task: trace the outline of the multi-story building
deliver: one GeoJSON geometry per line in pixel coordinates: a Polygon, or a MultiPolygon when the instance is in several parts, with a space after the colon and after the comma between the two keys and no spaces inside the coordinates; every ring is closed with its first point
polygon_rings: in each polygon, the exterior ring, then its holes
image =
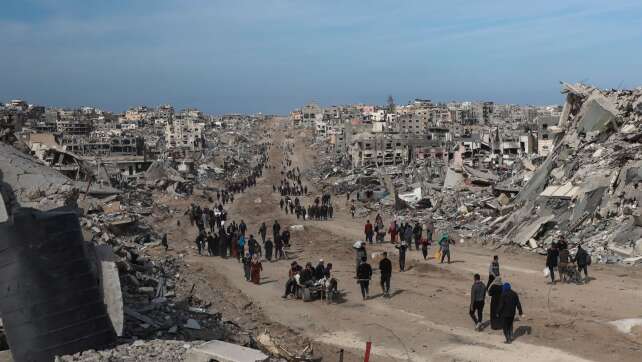
{"type": "Polygon", "coordinates": [[[186,149],[192,151],[202,150],[203,144],[203,135],[204,123],[200,122],[195,118],[182,115],[178,115],[173,120],[173,121],[165,126],[165,137],[166,147],[169,149],[186,149]]]}
{"type": "Polygon", "coordinates": [[[93,127],[92,120],[78,111],[68,110],[58,110],[58,116],[56,120],[56,131],[66,135],[89,135],[93,127]]]}
{"type": "Polygon", "coordinates": [[[538,116],[535,121],[537,128],[537,153],[541,156],[547,156],[552,149],[553,145],[553,140],[554,136],[550,129],[551,126],[557,126],[559,120],[559,116],[548,115],[550,116],[538,116]]]}
{"type": "Polygon", "coordinates": [[[300,125],[306,128],[310,128],[315,127],[317,122],[323,120],[324,113],[322,108],[318,104],[314,103],[306,104],[302,109],[302,117],[300,125]]]}
{"type": "Polygon", "coordinates": [[[350,155],[353,167],[359,167],[371,165],[395,165],[407,163],[410,158],[410,148],[408,142],[408,137],[400,134],[377,134],[368,132],[364,132],[353,136],[352,142],[350,148],[350,155]]]}

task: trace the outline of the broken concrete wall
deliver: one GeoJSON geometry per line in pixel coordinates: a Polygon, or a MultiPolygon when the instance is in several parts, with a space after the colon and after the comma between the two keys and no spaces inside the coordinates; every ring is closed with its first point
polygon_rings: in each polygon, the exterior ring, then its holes
{"type": "Polygon", "coordinates": [[[73,200],[75,187],[74,182],[58,172],[40,163],[35,159],[8,145],[0,143],[0,181],[2,185],[2,191],[5,202],[9,204],[8,212],[18,204],[27,207],[32,207],[42,210],[47,210],[63,206],[73,200]]]}
{"type": "Polygon", "coordinates": [[[502,221],[493,233],[505,241],[532,247],[533,241],[539,249],[564,234],[570,243],[585,243],[591,252],[600,255],[600,260],[611,261],[618,255],[632,255],[642,234],[642,229],[636,222],[642,196],[642,132],[638,129],[642,119],[642,109],[637,110],[637,105],[642,104],[642,90],[602,90],[579,84],[563,84],[563,92],[568,94],[559,123],[561,132],[556,135],[553,149],[544,162],[533,174],[529,181],[512,202],[519,207],[502,221]],[[547,223],[554,221],[555,228],[544,227],[547,223]]]}

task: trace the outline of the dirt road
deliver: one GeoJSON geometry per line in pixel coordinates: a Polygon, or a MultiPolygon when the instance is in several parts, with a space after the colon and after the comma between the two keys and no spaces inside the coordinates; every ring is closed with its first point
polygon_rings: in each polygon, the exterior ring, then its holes
{"type": "MultiPolygon", "coordinates": [[[[638,361],[642,358],[642,332],[637,326],[630,335],[619,332],[607,322],[621,319],[642,317],[642,291],[639,287],[642,275],[638,269],[612,266],[593,266],[590,271],[594,279],[587,285],[547,285],[542,273],[543,258],[511,251],[495,252],[480,247],[458,244],[453,251],[454,263],[441,265],[432,260],[422,261],[415,250],[409,252],[409,270],[403,273],[393,273],[392,282],[393,297],[387,300],[381,297],[376,270],[371,288],[372,299],[362,302],[358,286],[354,280],[354,254],[351,246],[356,239],[362,239],[364,219],[351,219],[342,197],[336,197],[334,203],[338,208],[335,218],[329,221],[302,221],[281,212],[278,205],[279,196],[272,191],[272,185],[279,183],[282,154],[278,147],[271,147],[270,163],[275,167],[267,170],[256,187],[238,196],[230,210],[231,219],[245,220],[250,233],[256,234],[261,221],[269,226],[278,219],[282,226],[303,225],[305,230],[292,233],[293,246],[290,257],[304,264],[309,261],[315,264],[321,258],[334,264],[334,276],[339,279],[339,286],[345,293],[345,301],[339,304],[328,305],[319,301],[305,303],[299,300],[281,300],[290,261],[265,262],[261,285],[257,286],[245,281],[241,266],[236,260],[196,256],[192,249],[187,258],[188,262],[198,267],[204,278],[216,279],[223,275],[229,284],[241,290],[245,297],[257,304],[266,316],[324,345],[353,351],[347,360],[357,360],[369,339],[373,344],[373,361],[603,361],[607,360],[638,361]],[[479,272],[485,280],[492,253],[499,253],[502,275],[520,295],[526,316],[522,321],[516,322],[517,338],[513,344],[507,346],[500,331],[475,331],[468,312],[472,275],[479,272]]],[[[302,169],[313,166],[313,152],[297,136],[293,162],[302,169]]],[[[187,226],[180,235],[185,247],[190,246],[196,232],[187,226]]],[[[370,247],[368,253],[386,250],[394,254],[394,250],[389,243],[370,247]]],[[[324,348],[325,360],[332,361],[337,359],[331,348],[324,348]]],[[[283,140],[284,132],[273,131],[275,146],[283,140]]],[[[488,318],[489,300],[484,315],[488,318]]],[[[384,224],[391,218],[384,216],[384,224]]]]}

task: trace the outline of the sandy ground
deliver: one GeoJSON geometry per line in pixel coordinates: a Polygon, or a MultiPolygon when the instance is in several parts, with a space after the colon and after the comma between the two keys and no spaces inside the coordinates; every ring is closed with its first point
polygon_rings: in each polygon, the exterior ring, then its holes
{"type": "MultiPolygon", "coordinates": [[[[453,263],[441,265],[432,260],[424,261],[414,249],[408,253],[409,270],[403,273],[393,272],[392,283],[393,298],[381,298],[377,270],[371,285],[371,300],[363,301],[354,278],[354,253],[351,247],[355,240],[363,238],[362,229],[366,218],[351,219],[342,195],[334,199],[336,217],[330,221],[302,221],[280,211],[278,204],[279,196],[272,192],[272,185],[279,183],[282,154],[278,147],[272,147],[270,161],[275,167],[267,170],[256,187],[237,197],[229,212],[232,220],[244,219],[250,232],[256,235],[260,222],[266,222],[270,231],[273,220],[279,220],[282,226],[304,225],[304,231],[291,233],[293,245],[289,256],[303,264],[309,261],[315,264],[321,258],[334,264],[334,273],[346,299],[330,306],[320,301],[306,302],[281,298],[290,261],[265,262],[261,286],[245,282],[241,265],[235,260],[197,256],[193,244],[196,232],[184,219],[183,227],[169,229],[175,252],[187,252],[187,260],[211,287],[234,291],[229,296],[241,304],[251,301],[255,308],[247,312],[260,314],[261,327],[279,326],[316,341],[316,350],[327,361],[336,361],[338,349],[346,349],[346,361],[361,361],[366,341],[372,341],[372,361],[642,361],[642,328],[634,326],[629,334],[619,331],[610,321],[642,317],[642,273],[636,268],[596,265],[589,270],[594,279],[587,285],[548,284],[542,273],[544,258],[519,251],[495,251],[471,245],[456,245],[453,251],[453,263]],[[506,345],[501,331],[475,331],[468,312],[472,275],[479,272],[486,280],[489,263],[493,254],[499,254],[503,280],[510,282],[520,296],[526,317],[515,323],[517,338],[513,344],[506,345]]],[[[293,161],[300,168],[313,167],[314,153],[298,136],[293,161]]],[[[386,250],[393,254],[395,249],[388,243],[369,247],[369,253],[386,250]]],[[[273,142],[277,145],[283,140],[284,132],[274,132],[273,142]]],[[[490,299],[486,300],[485,316],[488,320],[490,299]]],[[[390,217],[384,216],[384,224],[390,223],[390,217]]]]}

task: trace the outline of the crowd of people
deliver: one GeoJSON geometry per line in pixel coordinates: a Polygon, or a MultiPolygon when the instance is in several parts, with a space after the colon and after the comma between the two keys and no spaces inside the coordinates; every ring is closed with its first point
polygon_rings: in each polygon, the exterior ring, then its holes
{"type": "MultiPolygon", "coordinates": [[[[316,220],[318,221],[330,219],[334,217],[334,207],[329,201],[327,202],[320,203],[320,198],[316,197],[313,204],[307,206],[307,208],[303,205],[298,197],[290,198],[290,196],[286,196],[279,201],[280,209],[284,211],[286,215],[291,214],[296,215],[297,219],[310,220],[316,220]]],[[[321,197],[325,200],[325,195],[321,197]]]]}
{"type": "MultiPolygon", "coordinates": [[[[234,199],[234,194],[256,185],[256,178],[261,176],[263,165],[245,179],[228,183],[227,188],[217,193],[217,205],[210,208],[192,205],[190,220],[199,228],[199,235],[196,241],[199,255],[205,252],[212,256],[237,258],[241,262],[245,279],[259,285],[264,261],[287,259],[287,250],[290,245],[290,230],[274,220],[270,239],[267,223],[263,221],[258,230],[259,241],[247,232],[247,226],[243,220],[238,224],[234,221],[226,224],[227,214],[222,206],[234,199]]],[[[369,262],[368,245],[385,243],[387,234],[390,241],[398,251],[399,272],[406,271],[406,254],[414,248],[425,260],[429,259],[429,249],[436,241],[434,259],[440,263],[451,263],[453,241],[447,232],[437,233],[432,223],[390,221],[387,228],[381,215],[377,214],[372,223],[369,218],[363,226],[364,240],[354,244],[355,256],[354,277],[359,286],[363,301],[370,299],[370,284],[377,271],[383,298],[390,298],[393,266],[386,251],[377,256],[378,264],[376,270],[369,262]]],[[[483,282],[480,274],[474,274],[470,295],[469,314],[477,331],[485,328],[484,310],[486,299],[490,297],[489,327],[494,330],[503,330],[507,344],[514,340],[513,322],[518,314],[523,317],[523,310],[518,294],[507,280],[503,280],[500,271],[499,256],[494,256],[489,264],[487,284],[483,282]]],[[[273,191],[280,196],[279,206],[282,211],[305,220],[330,220],[334,213],[331,194],[326,193],[314,198],[310,205],[304,206],[303,197],[308,195],[307,187],[303,185],[299,167],[293,167],[289,156],[293,154],[292,146],[286,143],[281,146],[284,153],[280,185],[273,185],[273,191]]],[[[332,264],[321,259],[315,266],[309,261],[303,267],[296,261],[290,262],[283,298],[305,298],[302,292],[318,292],[322,297],[338,292],[338,280],[332,276],[332,264]]],[[[560,280],[565,281],[572,275],[584,273],[584,279],[588,282],[588,267],[591,259],[587,252],[579,245],[574,256],[570,255],[567,242],[561,237],[547,251],[546,265],[552,283],[556,282],[555,271],[560,274],[560,280]]],[[[354,201],[351,209],[354,217],[354,201]]],[[[350,193],[345,197],[350,201],[350,193]]]]}

